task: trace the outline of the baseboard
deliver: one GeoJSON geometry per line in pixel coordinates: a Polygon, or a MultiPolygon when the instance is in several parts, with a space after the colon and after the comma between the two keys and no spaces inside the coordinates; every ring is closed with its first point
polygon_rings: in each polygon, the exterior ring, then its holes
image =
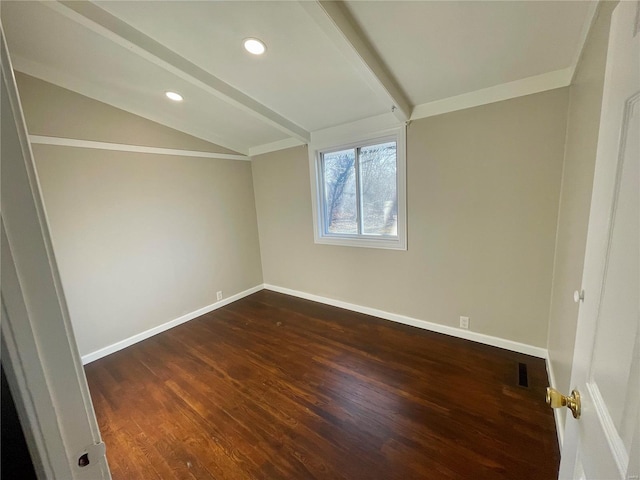
{"type": "MultiPolygon", "coordinates": [[[[553,376],[546,349],[501,338],[439,324],[406,316],[316,295],[270,284],[261,284],[227,298],[135,335],[83,356],[82,360],[83,364],[87,364],[162,332],[217,309],[261,290],[265,289],[369,315],[435,332],[469,340],[544,359],[547,361],[547,368],[551,385],[554,386],[553,376]]],[[[556,408],[556,423],[558,426],[558,413],[556,408]]]]}
{"type": "MultiPolygon", "coordinates": [[[[561,410],[564,409],[554,408],[553,410],[558,442],[561,451],[563,444],[564,431],[561,420],[561,410]]],[[[558,388],[556,382],[551,360],[548,354],[545,358],[546,367],[548,375],[549,386],[553,388],[558,388]]]]}
{"type": "Polygon", "coordinates": [[[98,350],[83,356],[81,358],[84,365],[116,352],[134,344],[205,314],[252,294],[261,290],[265,287],[261,284],[217,302],[199,309],[195,311],[130,337],[98,350]]]}
{"type": "Polygon", "coordinates": [[[265,289],[310,300],[369,315],[431,331],[465,339],[496,347],[545,359],[547,358],[547,349],[517,342],[466,330],[459,329],[452,327],[410,317],[350,303],[269,284],[264,284],[265,289]]]}

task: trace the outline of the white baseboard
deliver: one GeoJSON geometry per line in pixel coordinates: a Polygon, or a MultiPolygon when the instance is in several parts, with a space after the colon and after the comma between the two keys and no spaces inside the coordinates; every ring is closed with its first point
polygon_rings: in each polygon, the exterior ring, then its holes
{"type": "Polygon", "coordinates": [[[205,314],[259,291],[265,289],[369,315],[435,332],[469,340],[540,358],[546,358],[551,386],[554,385],[552,372],[549,365],[547,350],[543,348],[479,333],[460,329],[385,311],[354,304],[270,284],[261,284],[227,298],[135,335],[83,356],[81,361],[86,364],[115,352],[205,314]]]}
{"type": "Polygon", "coordinates": [[[269,284],[264,284],[265,289],[293,296],[326,304],[408,325],[431,331],[469,340],[496,347],[545,359],[547,358],[547,349],[479,333],[430,322],[410,317],[350,303],[269,284]]]}
{"type": "Polygon", "coordinates": [[[82,356],[82,362],[84,365],[116,352],[143,340],[160,333],[224,306],[261,290],[265,287],[261,284],[231,296],[213,304],[209,305],[170,321],[125,339],[86,355],[82,356]]]}
{"type": "MultiPolygon", "coordinates": [[[[562,450],[564,434],[564,429],[562,428],[561,415],[561,409],[555,408],[553,410],[557,434],[558,442],[561,451],[562,450]]],[[[553,388],[558,388],[556,382],[551,360],[548,354],[545,358],[546,367],[548,375],[549,382],[549,386],[553,388]]]]}

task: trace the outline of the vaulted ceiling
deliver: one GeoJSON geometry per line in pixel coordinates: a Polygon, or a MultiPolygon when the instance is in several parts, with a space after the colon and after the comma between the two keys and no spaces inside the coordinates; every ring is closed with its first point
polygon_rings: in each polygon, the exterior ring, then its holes
{"type": "Polygon", "coordinates": [[[246,155],[254,154],[309,142],[312,132],[384,114],[404,121],[569,85],[595,11],[596,1],[476,1],[358,1],[336,2],[314,1],[118,1],[68,2],[2,1],[0,15],[15,69],[246,155]],[[255,57],[245,51],[241,42],[248,37],[260,38],[268,46],[265,55],[255,57]],[[178,91],[185,100],[177,104],[164,98],[165,91],[178,91]]]}

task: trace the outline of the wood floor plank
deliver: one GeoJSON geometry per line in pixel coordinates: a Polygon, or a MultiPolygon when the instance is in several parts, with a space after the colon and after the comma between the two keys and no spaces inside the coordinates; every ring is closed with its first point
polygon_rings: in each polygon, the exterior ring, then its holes
{"type": "Polygon", "coordinates": [[[560,461],[552,411],[543,403],[547,379],[543,360],[264,290],[85,366],[86,373],[114,480],[151,479],[334,479],[338,480],[449,479],[555,479],[560,461]],[[517,386],[519,362],[527,364],[529,387],[517,386]]]}

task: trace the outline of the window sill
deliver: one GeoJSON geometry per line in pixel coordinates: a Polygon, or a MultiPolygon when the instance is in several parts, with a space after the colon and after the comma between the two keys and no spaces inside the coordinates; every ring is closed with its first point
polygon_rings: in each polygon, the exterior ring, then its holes
{"type": "Polygon", "coordinates": [[[314,243],[318,244],[366,248],[387,249],[407,251],[407,247],[406,240],[401,238],[393,239],[370,238],[364,237],[357,238],[341,236],[330,236],[317,236],[314,243]]]}

